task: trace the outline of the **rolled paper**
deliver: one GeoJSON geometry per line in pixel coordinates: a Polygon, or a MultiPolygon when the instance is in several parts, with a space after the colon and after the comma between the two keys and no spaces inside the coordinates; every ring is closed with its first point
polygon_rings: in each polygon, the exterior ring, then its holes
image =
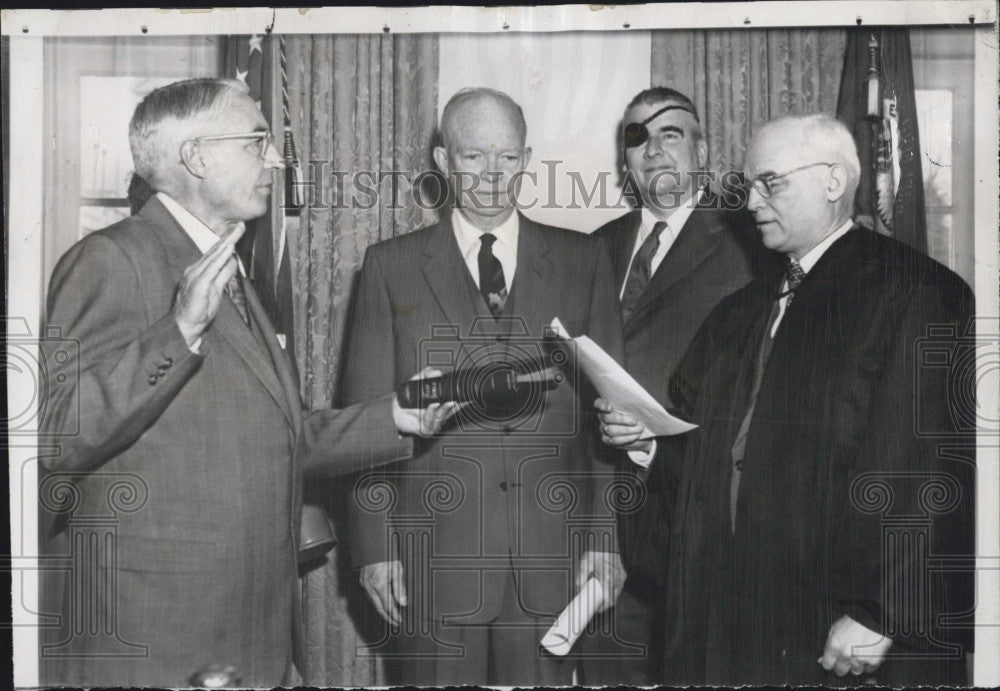
{"type": "Polygon", "coordinates": [[[592,618],[604,602],[605,594],[599,581],[592,576],[580,591],[558,617],[553,625],[543,637],[540,644],[554,656],[564,656],[569,652],[592,618]]]}

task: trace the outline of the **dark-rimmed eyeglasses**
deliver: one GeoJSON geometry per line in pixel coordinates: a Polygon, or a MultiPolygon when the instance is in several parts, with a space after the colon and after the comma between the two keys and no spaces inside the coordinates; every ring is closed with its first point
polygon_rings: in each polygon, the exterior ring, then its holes
{"type": "Polygon", "coordinates": [[[257,140],[259,144],[259,150],[258,154],[261,160],[266,159],[268,148],[274,144],[274,135],[269,131],[264,130],[245,133],[240,133],[212,135],[198,137],[188,140],[197,143],[210,142],[231,141],[248,139],[257,140]]]}
{"type": "Polygon", "coordinates": [[[747,184],[747,189],[754,188],[764,198],[769,198],[786,187],[786,178],[795,173],[817,166],[834,166],[842,164],[830,162],[816,162],[795,168],[780,174],[772,173],[765,173],[750,180],[747,184]]]}

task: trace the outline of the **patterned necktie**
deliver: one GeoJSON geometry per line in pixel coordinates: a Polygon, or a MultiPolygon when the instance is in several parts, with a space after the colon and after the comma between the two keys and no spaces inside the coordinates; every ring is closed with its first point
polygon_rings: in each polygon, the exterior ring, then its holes
{"type": "Polygon", "coordinates": [[[496,236],[490,233],[484,233],[480,235],[481,247],[478,256],[478,260],[480,291],[494,318],[499,318],[503,310],[508,294],[503,271],[503,267],[492,251],[492,246],[496,240],[496,236]]]}
{"type": "Polygon", "coordinates": [[[231,300],[245,323],[249,327],[250,323],[249,312],[247,304],[245,292],[238,269],[227,283],[225,290],[226,294],[231,300]]]}
{"type": "Polygon", "coordinates": [[[639,299],[648,284],[651,274],[652,260],[660,245],[660,234],[666,227],[666,222],[660,221],[654,224],[652,231],[642,243],[631,264],[622,296],[621,303],[623,321],[627,321],[635,309],[639,299]]]}
{"type": "Polygon", "coordinates": [[[780,298],[786,295],[785,312],[789,309],[795,291],[803,280],[805,273],[798,261],[790,257],[786,273],[787,290],[774,301],[771,313],[766,325],[764,336],[755,361],[753,383],[748,408],[731,450],[732,459],[734,464],[731,481],[730,507],[731,511],[731,529],[735,532],[737,500],[749,428],[751,423],[764,372],[773,344],[772,330],[780,313],[780,298]]]}
{"type": "Polygon", "coordinates": [[[787,311],[791,303],[794,296],[794,292],[800,285],[805,275],[804,271],[800,264],[796,259],[789,257],[789,263],[786,272],[786,280],[788,288],[785,292],[787,299],[785,305],[785,310],[787,311]]]}

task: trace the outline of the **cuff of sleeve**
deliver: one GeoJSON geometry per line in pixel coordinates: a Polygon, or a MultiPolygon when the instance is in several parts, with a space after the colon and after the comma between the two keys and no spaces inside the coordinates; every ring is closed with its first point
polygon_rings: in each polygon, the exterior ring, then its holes
{"type": "Polygon", "coordinates": [[[840,603],[843,613],[869,630],[885,635],[876,604],[871,602],[862,602],[848,601],[840,603]]]}
{"type": "Polygon", "coordinates": [[[657,447],[657,441],[653,438],[649,451],[642,451],[638,450],[628,451],[628,455],[631,461],[636,464],[645,469],[648,469],[656,453],[657,447]]]}

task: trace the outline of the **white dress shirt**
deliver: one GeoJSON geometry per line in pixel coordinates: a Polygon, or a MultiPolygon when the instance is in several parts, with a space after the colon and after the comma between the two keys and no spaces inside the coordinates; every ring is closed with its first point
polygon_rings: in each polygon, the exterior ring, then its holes
{"type": "MultiPolygon", "coordinates": [[[[499,260],[503,270],[505,284],[509,293],[515,275],[519,227],[519,215],[514,211],[506,221],[490,231],[497,238],[492,247],[493,254],[499,260]]],[[[461,213],[459,209],[453,209],[452,224],[456,240],[463,258],[476,285],[480,286],[479,279],[478,254],[481,247],[480,237],[484,232],[472,225],[461,213]]]]}
{"type": "MultiPolygon", "coordinates": [[[[703,190],[698,190],[694,196],[686,203],[675,209],[666,220],[666,227],[661,230],[659,246],[651,261],[650,276],[654,275],[680,232],[688,220],[692,212],[702,198],[703,190]]],[[[642,207],[641,212],[641,224],[632,250],[629,268],[631,264],[643,243],[652,231],[656,223],[661,221],[646,207],[642,207]]],[[[620,287],[619,298],[623,297],[629,271],[626,271],[625,279],[620,287]]]]}
{"type": "MultiPolygon", "coordinates": [[[[162,191],[155,193],[157,197],[182,228],[203,255],[209,251],[220,239],[208,226],[168,195],[162,191]]],[[[235,253],[239,273],[245,277],[246,273],[241,260],[235,253]]],[[[201,337],[189,349],[196,354],[200,353],[201,337]]]]}
{"type": "MultiPolygon", "coordinates": [[[[798,262],[806,275],[833,243],[848,232],[854,225],[853,219],[849,219],[805,254],[798,262]]],[[[770,332],[771,338],[775,335],[784,315],[789,296],[785,295],[778,300],[779,311],[770,332]]],[[[779,293],[785,293],[788,289],[787,277],[782,283],[779,293]]]]}

